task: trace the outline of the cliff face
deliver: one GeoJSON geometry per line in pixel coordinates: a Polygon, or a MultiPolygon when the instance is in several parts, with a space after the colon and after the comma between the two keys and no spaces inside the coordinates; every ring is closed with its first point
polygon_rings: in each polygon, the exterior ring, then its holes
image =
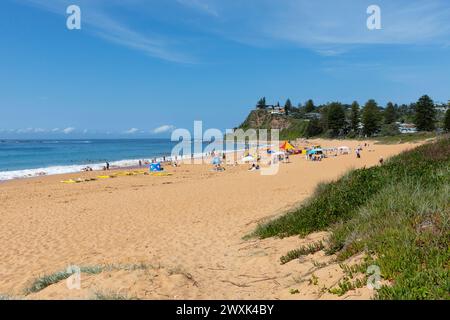
{"type": "Polygon", "coordinates": [[[292,118],[286,115],[272,114],[265,110],[252,110],[246,119],[238,128],[245,130],[252,128],[253,129],[280,129],[280,139],[287,140],[292,140],[301,137],[305,136],[306,129],[308,125],[308,121],[306,120],[292,118]]]}
{"type": "Polygon", "coordinates": [[[264,110],[252,110],[247,118],[239,127],[245,130],[250,128],[257,129],[277,129],[281,130],[290,128],[293,123],[293,119],[289,118],[286,115],[272,114],[264,110]]]}

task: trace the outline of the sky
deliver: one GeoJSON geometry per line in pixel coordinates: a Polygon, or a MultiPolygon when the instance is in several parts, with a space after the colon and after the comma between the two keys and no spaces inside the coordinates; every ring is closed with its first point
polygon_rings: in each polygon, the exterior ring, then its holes
{"type": "Polygon", "coordinates": [[[362,104],[373,97],[382,107],[388,102],[409,103],[428,93],[436,102],[446,102],[450,97],[450,0],[315,0],[158,0],[1,0],[0,8],[0,138],[137,138],[166,137],[175,128],[192,129],[194,120],[202,120],[204,129],[211,128],[227,129],[238,126],[263,95],[268,103],[285,102],[288,97],[295,105],[311,98],[316,104],[337,101],[348,103],[356,100],[362,104]],[[81,30],[69,30],[66,25],[68,5],[79,5],[81,12],[81,30]],[[381,30],[367,29],[367,7],[374,4],[378,5],[381,13],[381,30]]]}

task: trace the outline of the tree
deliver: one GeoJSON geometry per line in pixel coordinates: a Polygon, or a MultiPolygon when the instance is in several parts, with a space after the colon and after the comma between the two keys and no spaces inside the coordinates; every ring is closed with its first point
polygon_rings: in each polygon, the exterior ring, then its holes
{"type": "Polygon", "coordinates": [[[328,121],[327,127],[330,131],[331,129],[331,134],[334,136],[338,135],[339,133],[343,128],[345,124],[345,112],[340,102],[333,102],[328,106],[327,115],[327,123],[328,121]]]}
{"type": "Polygon", "coordinates": [[[444,123],[444,129],[446,132],[450,132],[450,109],[447,109],[446,114],[445,112],[444,123]]]}
{"type": "Polygon", "coordinates": [[[308,125],[306,129],[306,136],[309,137],[315,136],[320,134],[324,131],[323,130],[317,118],[312,118],[308,123],[308,125]]]}
{"type": "Polygon", "coordinates": [[[305,107],[305,113],[307,113],[314,112],[315,108],[313,100],[310,99],[306,102],[305,107]]]}
{"type": "Polygon", "coordinates": [[[387,124],[391,124],[395,122],[396,122],[397,118],[396,110],[392,102],[388,102],[388,103],[384,111],[384,123],[387,124]]]}
{"type": "Polygon", "coordinates": [[[357,101],[354,101],[351,106],[350,124],[351,128],[354,132],[358,132],[359,131],[360,115],[360,109],[359,105],[357,101]]]}
{"type": "Polygon", "coordinates": [[[285,108],[285,112],[287,116],[288,115],[293,111],[293,107],[291,102],[290,99],[287,99],[287,100],[284,107],[285,108]]]}
{"type": "Polygon", "coordinates": [[[367,101],[364,107],[362,114],[363,131],[365,135],[371,136],[372,135],[379,131],[380,127],[380,111],[379,111],[377,103],[373,99],[369,99],[371,100],[367,101]]]}
{"type": "Polygon", "coordinates": [[[265,109],[266,107],[266,100],[264,96],[263,98],[259,99],[257,103],[257,108],[260,109],[265,109]]]}
{"type": "Polygon", "coordinates": [[[432,99],[427,95],[425,95],[420,98],[416,104],[415,109],[414,123],[419,131],[433,131],[435,127],[435,123],[436,111],[434,107],[434,103],[432,99]]]}

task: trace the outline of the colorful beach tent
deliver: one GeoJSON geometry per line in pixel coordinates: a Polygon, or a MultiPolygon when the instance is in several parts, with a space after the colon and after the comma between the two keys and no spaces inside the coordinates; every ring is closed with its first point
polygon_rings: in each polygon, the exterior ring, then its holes
{"type": "Polygon", "coordinates": [[[285,141],[280,147],[280,149],[287,151],[291,150],[295,150],[295,148],[287,141],[285,141]]]}

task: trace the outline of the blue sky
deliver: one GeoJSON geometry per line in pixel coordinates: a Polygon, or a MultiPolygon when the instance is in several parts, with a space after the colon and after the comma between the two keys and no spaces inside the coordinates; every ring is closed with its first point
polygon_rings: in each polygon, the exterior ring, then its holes
{"type": "Polygon", "coordinates": [[[288,97],[296,104],[311,98],[318,104],[337,100],[348,103],[356,99],[361,103],[373,98],[383,105],[387,102],[409,103],[426,93],[436,101],[447,101],[450,97],[450,2],[446,0],[366,0],[318,1],[290,0],[156,0],[3,0],[0,4],[0,138],[61,137],[69,138],[90,137],[156,137],[168,135],[173,128],[191,128],[194,120],[203,120],[206,128],[231,128],[238,125],[261,96],[266,96],[268,102],[283,103],[288,97]],[[82,12],[82,29],[69,31],[66,27],[66,7],[71,4],[79,5],[82,12]],[[367,30],[367,6],[377,4],[381,9],[382,30],[367,30]]]}

